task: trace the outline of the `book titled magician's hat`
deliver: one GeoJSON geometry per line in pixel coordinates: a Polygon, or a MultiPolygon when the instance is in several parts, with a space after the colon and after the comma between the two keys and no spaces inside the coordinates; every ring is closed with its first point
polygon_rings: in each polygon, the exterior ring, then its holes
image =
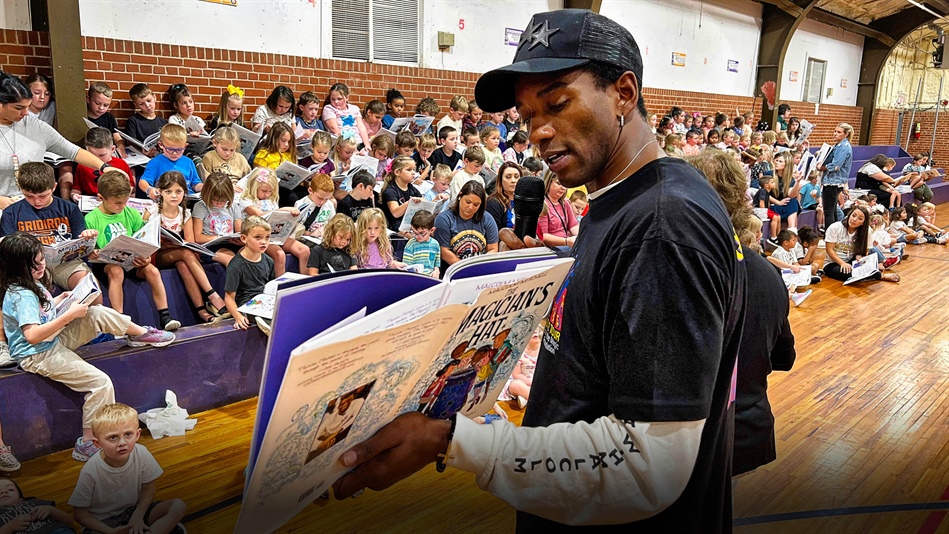
{"type": "Polygon", "coordinates": [[[564,9],[534,15],[522,35],[512,64],[486,73],[480,77],[475,88],[475,99],[482,110],[489,112],[499,112],[515,106],[514,87],[519,75],[549,73],[575,68],[596,61],[616,66],[632,72],[641,86],[642,82],[643,62],[639,48],[630,32],[613,20],[588,10],[574,9],[564,9]]]}

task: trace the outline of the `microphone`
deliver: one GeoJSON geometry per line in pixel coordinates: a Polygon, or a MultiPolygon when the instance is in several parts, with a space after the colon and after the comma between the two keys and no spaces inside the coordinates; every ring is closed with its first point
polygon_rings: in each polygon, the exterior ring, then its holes
{"type": "Polygon", "coordinates": [[[539,216],[543,209],[545,192],[544,179],[534,176],[526,176],[519,179],[516,185],[513,201],[513,208],[515,216],[514,231],[517,237],[523,240],[526,235],[536,239],[536,232],[539,216]]]}

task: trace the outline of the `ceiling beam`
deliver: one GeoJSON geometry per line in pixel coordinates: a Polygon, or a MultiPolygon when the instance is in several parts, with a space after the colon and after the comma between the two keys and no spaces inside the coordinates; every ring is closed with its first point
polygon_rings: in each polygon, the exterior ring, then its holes
{"type": "Polygon", "coordinates": [[[843,29],[847,31],[875,39],[889,47],[895,46],[897,42],[893,38],[886,34],[870,27],[845,18],[828,11],[819,8],[815,8],[810,11],[808,15],[809,19],[843,29]]]}
{"type": "Polygon", "coordinates": [[[949,3],[945,0],[924,0],[923,4],[928,4],[928,7],[932,8],[936,11],[940,12],[944,16],[949,15],[949,3]]]}
{"type": "MultiPolygon", "coordinates": [[[[796,19],[806,12],[806,18],[820,22],[858,34],[878,40],[890,47],[895,45],[896,41],[885,33],[868,26],[840,16],[820,8],[814,7],[810,9],[803,8],[791,0],[758,0],[762,3],[773,5],[796,19]]],[[[939,2],[949,7],[949,3],[945,0],[926,0],[930,3],[939,2]]]]}

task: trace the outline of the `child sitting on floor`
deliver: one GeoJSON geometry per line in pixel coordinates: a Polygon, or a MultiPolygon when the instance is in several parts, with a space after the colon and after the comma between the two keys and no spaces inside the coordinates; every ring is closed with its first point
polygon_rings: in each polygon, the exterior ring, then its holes
{"type": "Polygon", "coordinates": [[[140,423],[135,409],[123,404],[109,404],[96,412],[92,420],[92,428],[96,444],[102,448],[82,468],[75,488],[68,502],[74,509],[74,517],[84,527],[84,531],[107,532],[147,532],[151,534],[184,534],[184,528],[179,522],[186,513],[185,503],[179,499],[164,501],[153,500],[156,493],[155,480],[164,472],[150,452],[137,442],[141,435],[140,423]]]}
{"type": "Polygon", "coordinates": [[[74,534],[73,519],[70,515],[56,507],[53,501],[34,498],[26,499],[17,483],[10,478],[0,478],[0,532],[6,533],[25,532],[53,534],[74,534]]]}

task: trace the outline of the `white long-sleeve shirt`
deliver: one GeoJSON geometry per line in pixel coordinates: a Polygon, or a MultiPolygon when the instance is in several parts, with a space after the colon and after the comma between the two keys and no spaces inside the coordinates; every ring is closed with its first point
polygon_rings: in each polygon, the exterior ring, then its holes
{"type": "Polygon", "coordinates": [[[620,422],[612,416],[599,418],[592,423],[562,423],[538,428],[516,427],[508,422],[480,425],[459,415],[448,458],[448,465],[476,474],[477,485],[519,510],[561,523],[575,525],[616,524],[641,520],[659,513],[678,499],[689,480],[698,454],[704,421],[649,423],[620,422]]]}

